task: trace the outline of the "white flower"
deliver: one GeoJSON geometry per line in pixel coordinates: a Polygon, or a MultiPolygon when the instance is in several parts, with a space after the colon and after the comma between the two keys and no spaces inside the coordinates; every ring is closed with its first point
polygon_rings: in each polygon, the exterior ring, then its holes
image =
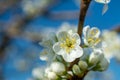
{"type": "Polygon", "coordinates": [[[96,2],[104,4],[103,11],[102,9],[102,14],[106,13],[108,9],[108,2],[109,4],[111,0],[95,0],[96,2]]]}
{"type": "Polygon", "coordinates": [[[41,60],[44,60],[50,62],[54,59],[55,59],[55,54],[53,50],[53,48],[52,48],[54,43],[57,42],[57,38],[55,34],[56,33],[50,33],[48,37],[49,38],[44,40],[39,44],[44,47],[46,48],[41,52],[40,57],[41,60]]]}
{"type": "Polygon", "coordinates": [[[80,43],[81,43],[79,35],[77,33],[73,33],[70,29],[70,31],[66,32],[68,31],[59,32],[57,38],[58,36],[58,42],[54,44],[53,49],[54,50],[56,54],[61,55],[62,55],[62,56],[66,62],[71,62],[75,60],[77,58],[81,57],[83,55],[83,51],[81,47],[80,48],[80,43]]]}
{"type": "Polygon", "coordinates": [[[53,62],[51,65],[51,70],[57,74],[57,75],[61,75],[66,71],[65,68],[64,64],[60,62],[53,62]]]}
{"type": "Polygon", "coordinates": [[[87,27],[86,25],[83,29],[83,36],[85,37],[83,37],[85,45],[87,46],[94,47],[98,45],[99,43],[100,45],[101,39],[99,38],[100,36],[100,30],[98,28],[94,27],[90,29],[90,28],[89,24],[87,27]]]}

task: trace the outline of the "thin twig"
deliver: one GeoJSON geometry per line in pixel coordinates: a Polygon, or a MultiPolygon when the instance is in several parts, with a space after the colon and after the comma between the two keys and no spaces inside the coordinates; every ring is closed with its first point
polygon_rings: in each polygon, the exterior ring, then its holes
{"type": "Polygon", "coordinates": [[[79,18],[78,29],[78,33],[81,37],[82,33],[82,31],[84,24],[85,19],[87,11],[89,7],[89,5],[91,1],[92,0],[81,0],[80,15],[79,18]]]}
{"type": "MultiPolygon", "coordinates": [[[[86,15],[88,9],[90,4],[91,0],[81,0],[81,4],[79,5],[81,5],[80,9],[80,13],[78,27],[78,33],[81,37],[82,36],[82,32],[83,28],[86,15]]],[[[71,69],[73,65],[78,63],[79,59],[80,58],[77,59],[73,62],[71,64],[69,68],[70,69],[71,69]]],[[[75,77],[75,80],[83,80],[85,76],[88,72],[87,72],[84,74],[85,75],[80,78],[78,77],[75,77]]],[[[74,80],[74,75],[73,78],[74,80]]]]}

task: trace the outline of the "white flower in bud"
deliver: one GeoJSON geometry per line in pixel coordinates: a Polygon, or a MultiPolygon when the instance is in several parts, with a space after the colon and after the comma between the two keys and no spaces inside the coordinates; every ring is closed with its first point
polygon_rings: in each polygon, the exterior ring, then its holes
{"type": "Polygon", "coordinates": [[[84,37],[83,40],[84,38],[84,44],[87,46],[94,47],[100,44],[101,40],[99,37],[100,37],[100,30],[98,28],[94,27],[90,29],[90,28],[89,24],[87,27],[86,25],[83,29],[83,33],[84,37]]]}
{"type": "Polygon", "coordinates": [[[89,59],[89,63],[93,65],[96,65],[104,56],[103,52],[101,52],[103,51],[99,49],[95,49],[90,55],[89,59]]]}
{"type": "Polygon", "coordinates": [[[103,71],[107,69],[109,65],[110,61],[104,57],[101,61],[100,59],[100,63],[98,65],[101,67],[97,70],[103,71]]]}
{"type": "Polygon", "coordinates": [[[74,64],[72,70],[74,74],[80,77],[81,75],[82,77],[82,73],[78,65],[75,64],[75,66],[74,64]]]}
{"type": "Polygon", "coordinates": [[[57,80],[59,78],[56,74],[55,72],[48,72],[48,73],[47,77],[51,80],[57,80]]]}
{"type": "Polygon", "coordinates": [[[81,42],[79,35],[77,33],[73,33],[72,30],[67,31],[69,32],[65,31],[59,32],[57,38],[58,36],[58,42],[54,44],[53,49],[54,50],[56,54],[61,55],[66,62],[71,62],[75,60],[77,58],[81,57],[83,55],[83,51],[81,47],[79,46],[81,42]]]}
{"type": "Polygon", "coordinates": [[[84,61],[79,61],[78,64],[81,70],[87,70],[88,66],[88,64],[84,61]]]}
{"type": "Polygon", "coordinates": [[[53,62],[50,67],[52,68],[50,69],[58,75],[61,75],[66,71],[65,68],[64,64],[60,62],[53,62]]]}

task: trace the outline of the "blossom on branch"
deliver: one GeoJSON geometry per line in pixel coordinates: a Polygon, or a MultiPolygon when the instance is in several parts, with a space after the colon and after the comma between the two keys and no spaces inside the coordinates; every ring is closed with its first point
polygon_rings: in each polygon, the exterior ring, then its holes
{"type": "Polygon", "coordinates": [[[66,32],[68,31],[63,31],[59,33],[58,34],[57,38],[58,36],[58,42],[53,45],[53,49],[55,52],[57,54],[62,56],[66,62],[71,62],[75,60],[77,58],[81,57],[83,55],[83,51],[81,47],[80,48],[80,43],[81,43],[79,35],[77,33],[73,33],[70,29],[70,31],[66,32]]]}

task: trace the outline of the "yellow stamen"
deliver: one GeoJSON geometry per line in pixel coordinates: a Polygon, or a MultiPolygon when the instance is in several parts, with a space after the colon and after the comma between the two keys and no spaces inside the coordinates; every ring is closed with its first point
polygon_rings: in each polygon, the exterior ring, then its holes
{"type": "Polygon", "coordinates": [[[66,41],[63,41],[60,45],[61,48],[65,49],[67,53],[71,53],[69,52],[75,47],[76,39],[72,38],[72,39],[68,37],[64,40],[66,41]]]}

